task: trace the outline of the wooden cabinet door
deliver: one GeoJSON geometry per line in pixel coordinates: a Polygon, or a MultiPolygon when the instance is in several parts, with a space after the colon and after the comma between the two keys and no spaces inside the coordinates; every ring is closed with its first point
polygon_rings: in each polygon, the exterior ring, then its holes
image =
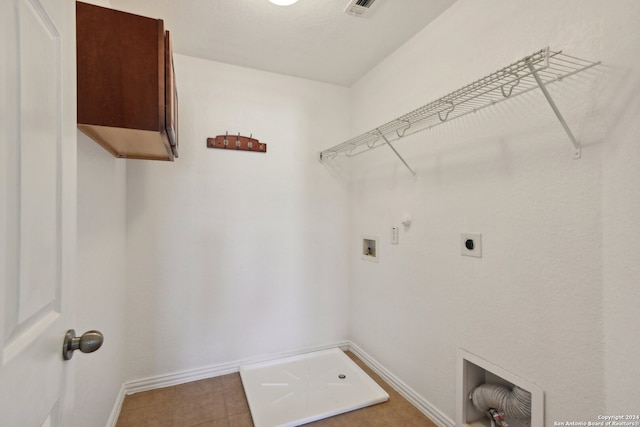
{"type": "Polygon", "coordinates": [[[173,67],[168,65],[171,55],[166,52],[166,40],[163,21],[77,1],[76,10],[78,89],[78,128],[116,157],[138,159],[173,160],[175,156],[171,145],[176,144],[175,125],[176,101],[173,79],[168,79],[167,72],[173,73],[173,67]],[[171,136],[167,131],[167,117],[173,117],[171,136]],[[172,97],[167,96],[167,81],[172,83],[172,97]],[[172,103],[168,111],[166,106],[167,100],[172,103]],[[174,137],[174,142],[170,142],[170,136],[174,137]]]}
{"type": "Polygon", "coordinates": [[[166,115],[166,131],[175,156],[178,157],[178,107],[177,90],[175,82],[175,76],[171,43],[170,32],[166,30],[165,35],[165,62],[166,66],[165,73],[165,91],[166,103],[165,107],[166,115]]]}

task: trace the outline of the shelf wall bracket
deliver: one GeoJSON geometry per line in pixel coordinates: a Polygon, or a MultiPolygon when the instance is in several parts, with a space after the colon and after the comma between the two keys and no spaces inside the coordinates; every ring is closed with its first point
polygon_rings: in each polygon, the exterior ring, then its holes
{"type": "Polygon", "coordinates": [[[554,112],[557,118],[564,129],[574,147],[574,159],[581,159],[581,145],[576,139],[563,116],[554,101],[550,94],[531,63],[527,62],[528,67],[536,81],[546,99],[554,112]]]}
{"type": "Polygon", "coordinates": [[[416,174],[403,158],[393,146],[390,142],[382,133],[383,132],[379,132],[379,135],[385,142],[393,151],[395,154],[402,162],[411,173],[414,177],[416,174]]]}

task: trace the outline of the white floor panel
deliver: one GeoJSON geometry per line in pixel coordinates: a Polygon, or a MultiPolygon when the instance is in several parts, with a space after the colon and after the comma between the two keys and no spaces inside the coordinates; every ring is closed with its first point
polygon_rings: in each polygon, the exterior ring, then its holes
{"type": "Polygon", "coordinates": [[[388,394],[342,351],[337,348],[240,367],[240,373],[255,427],[292,427],[368,406],[388,400],[388,394]]]}

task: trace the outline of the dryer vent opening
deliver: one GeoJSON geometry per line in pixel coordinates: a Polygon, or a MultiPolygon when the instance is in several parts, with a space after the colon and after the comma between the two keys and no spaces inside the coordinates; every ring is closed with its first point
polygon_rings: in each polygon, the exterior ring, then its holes
{"type": "Polygon", "coordinates": [[[458,359],[456,425],[463,427],[544,427],[544,392],[535,384],[507,370],[462,349],[458,349],[458,359]]]}
{"type": "Polygon", "coordinates": [[[469,397],[476,409],[486,414],[487,418],[500,427],[508,427],[507,419],[513,418],[519,420],[529,421],[531,416],[531,394],[522,388],[515,386],[511,388],[501,385],[484,383],[478,386],[472,390],[469,397]]]}

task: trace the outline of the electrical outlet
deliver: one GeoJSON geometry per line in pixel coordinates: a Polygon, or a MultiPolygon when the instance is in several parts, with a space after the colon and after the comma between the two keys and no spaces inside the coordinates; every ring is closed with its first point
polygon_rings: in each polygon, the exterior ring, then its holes
{"type": "Polygon", "coordinates": [[[482,258],[482,233],[461,233],[461,255],[482,258]]]}
{"type": "Polygon", "coordinates": [[[399,232],[398,227],[392,227],[391,230],[391,244],[396,245],[398,245],[399,241],[399,232]]]}

